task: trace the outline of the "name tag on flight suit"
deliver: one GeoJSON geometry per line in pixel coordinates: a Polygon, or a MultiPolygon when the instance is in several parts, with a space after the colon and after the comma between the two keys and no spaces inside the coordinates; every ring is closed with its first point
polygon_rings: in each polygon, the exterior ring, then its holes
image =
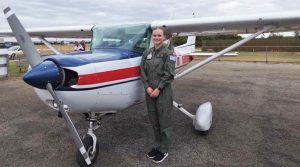
{"type": "Polygon", "coordinates": [[[170,60],[175,61],[176,61],[176,56],[172,55],[170,55],[170,60]]]}

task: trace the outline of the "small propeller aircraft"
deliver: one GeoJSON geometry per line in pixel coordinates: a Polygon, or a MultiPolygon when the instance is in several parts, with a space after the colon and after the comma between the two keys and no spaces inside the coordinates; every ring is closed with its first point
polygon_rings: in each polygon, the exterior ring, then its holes
{"type": "MultiPolygon", "coordinates": [[[[254,38],[266,32],[296,31],[300,29],[300,11],[294,12],[267,14],[263,16],[232,16],[209,18],[198,18],[175,20],[157,21],[146,23],[104,25],[69,27],[37,28],[25,30],[13,11],[6,5],[3,10],[12,31],[8,30],[0,30],[0,36],[15,36],[30,64],[30,68],[23,78],[25,82],[32,86],[39,98],[48,106],[59,112],[59,116],[64,118],[78,150],[76,156],[77,161],[80,166],[90,166],[96,161],[99,150],[98,140],[94,132],[99,126],[99,117],[106,113],[121,111],[144,100],[144,90],[139,77],[140,73],[139,66],[143,51],[152,46],[151,37],[152,30],[157,27],[164,27],[168,34],[165,43],[176,55],[176,69],[192,62],[192,58],[189,54],[195,52],[195,36],[189,36],[186,44],[174,47],[172,43],[172,37],[184,33],[201,33],[202,35],[214,33],[221,34],[232,34],[253,33],[248,37],[238,42],[183,71],[176,74],[176,80],[186,75],[254,38]],[[67,54],[62,54],[57,50],[45,39],[46,37],[75,38],[92,38],[91,51],[67,54]],[[86,134],[81,139],[68,113],[86,113],[89,126],[86,134]],[[30,37],[37,37],[55,53],[55,55],[40,57],[30,37]]],[[[174,101],[173,105],[193,120],[193,124],[196,130],[206,132],[210,129],[212,122],[212,106],[210,102],[201,104],[194,115],[189,112],[180,104],[174,101]]]]}

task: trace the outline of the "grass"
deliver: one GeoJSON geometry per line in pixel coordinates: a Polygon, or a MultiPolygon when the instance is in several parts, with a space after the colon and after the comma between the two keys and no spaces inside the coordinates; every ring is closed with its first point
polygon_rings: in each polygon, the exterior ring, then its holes
{"type": "MultiPolygon", "coordinates": [[[[55,44],[56,45],[51,45],[62,53],[67,53],[72,52],[74,48],[74,44],[67,44],[63,45],[55,44]]],[[[39,50],[41,55],[45,55],[54,54],[54,52],[50,50],[47,46],[43,45],[35,45],[36,49],[38,49],[39,50]]],[[[90,45],[88,43],[86,46],[86,50],[89,50],[90,49],[90,45]]]]}
{"type": "MultiPolygon", "coordinates": [[[[26,71],[27,71],[28,67],[28,62],[22,58],[26,58],[24,56],[20,57],[23,59],[19,60],[10,60],[9,63],[9,70],[8,68],[9,77],[19,77],[23,76],[26,71]]],[[[54,45],[54,47],[63,53],[72,52],[73,50],[74,45],[72,44],[68,45],[54,45]]],[[[47,46],[43,45],[36,45],[36,47],[39,51],[41,56],[42,55],[45,55],[54,54],[47,46]]],[[[87,49],[89,49],[89,45],[87,45],[87,49]]]]}
{"type": "Polygon", "coordinates": [[[27,71],[28,67],[28,62],[24,60],[18,61],[20,60],[12,61],[13,60],[9,61],[9,77],[19,77],[23,76],[23,74],[27,71]]]}

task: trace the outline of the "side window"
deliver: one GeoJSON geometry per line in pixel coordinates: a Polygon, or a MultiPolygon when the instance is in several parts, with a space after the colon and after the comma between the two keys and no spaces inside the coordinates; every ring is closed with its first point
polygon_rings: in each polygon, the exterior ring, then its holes
{"type": "Polygon", "coordinates": [[[169,49],[172,51],[174,51],[173,41],[172,38],[168,38],[170,39],[167,39],[163,42],[167,47],[169,49]]]}
{"type": "Polygon", "coordinates": [[[170,41],[171,40],[167,39],[163,42],[164,44],[164,45],[168,46],[166,47],[170,49],[170,41]]]}
{"type": "Polygon", "coordinates": [[[174,52],[174,48],[173,39],[172,37],[168,40],[170,40],[169,49],[174,52]]]}
{"type": "Polygon", "coordinates": [[[136,43],[134,47],[134,50],[141,52],[144,52],[147,48],[148,50],[150,43],[151,33],[148,29],[142,36],[143,37],[137,38],[139,39],[136,43]]]}

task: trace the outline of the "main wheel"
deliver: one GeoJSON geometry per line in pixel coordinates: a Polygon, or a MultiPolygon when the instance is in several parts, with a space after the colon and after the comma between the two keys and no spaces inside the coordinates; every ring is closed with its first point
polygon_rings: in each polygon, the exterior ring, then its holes
{"type": "Polygon", "coordinates": [[[205,131],[199,131],[199,134],[203,136],[204,136],[208,135],[209,131],[209,130],[205,131]]]}
{"type": "Polygon", "coordinates": [[[92,153],[93,149],[93,139],[90,135],[86,135],[86,137],[82,140],[84,141],[82,141],[85,148],[91,161],[91,164],[89,165],[88,166],[85,160],[79,150],[77,150],[76,159],[78,164],[82,167],[89,167],[91,166],[96,162],[99,151],[99,144],[97,139],[96,145],[96,149],[94,153],[92,153]]]}

